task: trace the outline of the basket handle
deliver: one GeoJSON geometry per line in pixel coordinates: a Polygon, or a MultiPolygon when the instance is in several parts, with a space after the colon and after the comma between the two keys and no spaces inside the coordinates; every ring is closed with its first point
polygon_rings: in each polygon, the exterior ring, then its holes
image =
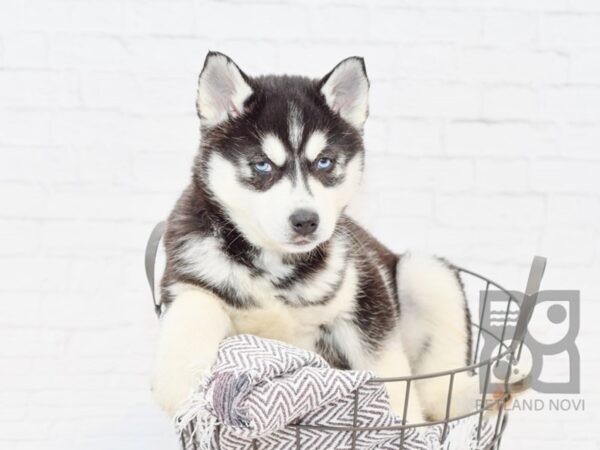
{"type": "Polygon", "coordinates": [[[516,358],[519,359],[522,346],[525,336],[537,299],[541,282],[545,270],[547,259],[540,256],[535,256],[532,262],[526,288],[520,310],[519,316],[511,344],[512,355],[514,355],[519,346],[519,356],[516,358]]]}
{"type": "Polygon", "coordinates": [[[155,291],[155,266],[158,247],[166,227],[166,223],[162,221],[156,224],[149,237],[146,245],[145,256],[145,268],[147,280],[149,284],[152,296],[155,312],[159,317],[161,313],[161,304],[160,300],[157,302],[155,291]]]}

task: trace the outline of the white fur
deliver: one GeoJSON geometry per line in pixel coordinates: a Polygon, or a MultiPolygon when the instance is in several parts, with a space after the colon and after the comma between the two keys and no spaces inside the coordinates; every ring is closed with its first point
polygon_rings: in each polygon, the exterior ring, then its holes
{"type": "Polygon", "coordinates": [[[271,281],[276,282],[285,278],[293,272],[293,267],[290,265],[283,262],[282,255],[274,252],[262,252],[255,261],[256,266],[261,268],[265,271],[266,275],[271,281]]]}
{"type": "MultiPolygon", "coordinates": [[[[303,304],[308,301],[316,302],[331,294],[342,281],[347,263],[347,247],[344,239],[334,238],[331,243],[331,250],[328,255],[326,269],[318,272],[313,276],[295,284],[293,289],[279,289],[273,286],[272,282],[291,274],[292,266],[284,263],[279,253],[264,251],[256,258],[255,263],[265,270],[265,275],[258,276],[252,273],[247,267],[236,262],[223,253],[221,245],[217,239],[212,237],[190,237],[184,244],[177,258],[179,269],[182,273],[208,281],[211,285],[223,288],[229,286],[235,286],[237,292],[243,297],[252,298],[258,302],[259,306],[270,307],[271,303],[278,304],[282,302],[274,299],[284,296],[287,302],[297,305],[303,304]]],[[[169,288],[173,294],[178,294],[179,283],[169,288]]],[[[295,312],[300,310],[296,307],[292,307],[295,312]]]]}
{"type": "Polygon", "coordinates": [[[285,148],[283,144],[279,138],[273,134],[268,134],[263,138],[262,145],[262,150],[268,157],[272,162],[279,166],[283,166],[287,158],[287,154],[285,148]]]}
{"type": "Polygon", "coordinates": [[[347,270],[340,288],[332,300],[324,305],[305,306],[301,308],[287,305],[274,297],[262,295],[259,306],[245,310],[228,308],[231,319],[237,332],[253,334],[290,343],[299,347],[315,351],[314,342],[320,326],[330,324],[342,317],[350,316],[353,306],[348,300],[355,292],[357,284],[356,273],[351,270],[347,270]]]}
{"type": "Polygon", "coordinates": [[[327,235],[333,233],[337,219],[342,211],[349,203],[355,194],[360,184],[362,176],[362,158],[359,154],[347,163],[345,171],[344,181],[340,184],[334,187],[329,187],[325,186],[319,181],[309,176],[308,184],[313,197],[313,204],[321,219],[319,229],[324,229],[327,235]]]}
{"type": "Polygon", "coordinates": [[[294,104],[290,104],[290,110],[288,120],[288,130],[290,142],[292,146],[295,150],[299,149],[303,134],[304,129],[303,128],[302,119],[300,111],[294,104]]]}
{"type": "MultiPolygon", "coordinates": [[[[320,326],[330,324],[351,317],[353,306],[349,299],[354,298],[357,286],[357,275],[354,266],[348,267],[342,273],[341,285],[334,296],[327,304],[299,307],[287,305],[276,298],[280,292],[264,279],[259,277],[250,283],[249,274],[237,267],[223,265],[223,255],[210,244],[205,245],[201,240],[189,240],[184,251],[187,257],[193,257],[196,264],[185,268],[191,273],[202,273],[210,282],[220,282],[224,279],[218,273],[219,269],[225,271],[231,282],[245,293],[251,294],[258,304],[251,308],[243,309],[232,308],[207,291],[182,283],[171,286],[169,290],[177,295],[162,321],[153,382],[153,389],[155,397],[164,410],[172,416],[191,392],[197,387],[203,373],[213,363],[219,342],[229,334],[249,333],[290,343],[299,347],[314,351],[315,338],[320,326]]],[[[349,358],[366,367],[368,362],[359,361],[366,353],[360,350],[360,341],[355,331],[339,328],[340,338],[345,338],[344,342],[352,343],[349,358]]],[[[332,253],[332,266],[319,275],[324,281],[338,277],[339,261],[344,261],[345,247],[341,241],[332,253]]],[[[321,283],[317,282],[315,286],[301,285],[299,289],[306,295],[314,295],[318,297],[324,293],[318,291],[321,283]]],[[[263,259],[270,269],[283,263],[273,254],[263,259]]]]}
{"type": "Polygon", "coordinates": [[[279,253],[293,253],[310,251],[319,244],[329,239],[333,233],[339,214],[348,204],[359,186],[362,174],[362,159],[358,155],[346,165],[344,182],[334,187],[326,187],[319,181],[309,176],[310,193],[302,181],[293,182],[285,176],[266,192],[257,192],[245,187],[239,183],[235,166],[228,160],[217,154],[212,154],[209,161],[208,183],[212,192],[227,209],[228,213],[247,239],[257,247],[279,253]],[[313,210],[319,215],[320,223],[311,243],[301,246],[292,243],[293,235],[289,222],[289,218],[293,212],[301,208],[313,210]]]}
{"type": "Polygon", "coordinates": [[[338,65],[333,71],[321,89],[328,105],[332,110],[339,113],[341,117],[357,128],[362,129],[368,115],[368,98],[369,84],[361,60],[357,58],[349,58],[338,65]]]}
{"type": "Polygon", "coordinates": [[[181,272],[200,278],[210,280],[215,286],[225,286],[232,279],[245,285],[250,283],[251,275],[247,267],[237,263],[236,261],[226,256],[221,250],[219,241],[215,238],[211,237],[196,238],[192,236],[184,243],[178,257],[181,272]]]}
{"type": "MultiPolygon", "coordinates": [[[[410,363],[401,338],[397,332],[392,334],[384,346],[384,349],[377,359],[374,365],[374,370],[379,377],[386,377],[393,378],[412,375],[412,371],[410,363]]],[[[407,389],[407,381],[394,381],[386,384],[392,410],[403,417],[405,405],[407,389]]],[[[424,413],[420,398],[419,392],[415,389],[413,384],[409,393],[408,404],[406,418],[408,423],[420,423],[424,421],[423,413],[424,413]]]]}
{"type": "MultiPolygon", "coordinates": [[[[454,274],[436,258],[406,254],[401,260],[397,269],[399,292],[402,309],[400,324],[401,333],[406,352],[415,373],[432,373],[466,366],[467,328],[464,300],[459,283],[454,274]],[[428,339],[427,351],[423,352],[423,347],[428,339]]],[[[430,416],[440,419],[445,415],[445,403],[450,381],[449,377],[437,377],[417,382],[416,386],[423,406],[430,416]]],[[[464,413],[475,409],[478,395],[477,378],[463,372],[454,378],[451,414],[464,413]]]]}
{"type": "MultiPolygon", "coordinates": [[[[274,287],[271,280],[289,275],[290,268],[277,253],[263,251],[255,262],[266,270],[265,276],[252,276],[247,268],[232,261],[224,254],[215,238],[191,238],[184,246],[180,256],[188,262],[182,269],[213,284],[235,286],[240,294],[251,296],[256,303],[250,308],[232,308],[204,290],[181,283],[171,286],[168,290],[177,297],[163,320],[153,387],[156,398],[166,411],[172,415],[190,391],[196,387],[202,374],[201,367],[207,368],[214,358],[219,341],[229,334],[248,333],[279,340],[313,351],[320,325],[330,326],[334,341],[343,344],[341,349],[352,367],[374,371],[379,377],[395,377],[431,373],[464,366],[467,336],[463,300],[459,284],[451,270],[435,258],[405,254],[397,266],[397,281],[402,313],[396,330],[386,340],[381,351],[374,355],[366,350],[353,318],[360,265],[351,260],[347,262],[348,236],[334,235],[325,269],[313,277],[281,290],[274,287]],[[330,302],[299,307],[292,302],[307,299],[317,300],[330,291],[330,287],[340,285],[330,302]],[[291,305],[279,299],[282,294],[291,305]],[[422,350],[426,339],[429,347],[422,350]]],[[[443,419],[450,378],[422,379],[412,384],[407,411],[407,420],[411,423],[422,422],[424,413],[435,419],[443,419]]],[[[462,373],[455,376],[450,415],[455,416],[473,410],[478,397],[477,378],[462,373]]],[[[392,407],[399,414],[403,413],[407,382],[392,382],[387,385],[392,407]]],[[[387,288],[391,289],[391,280],[386,279],[387,288]]]]}
{"type": "MultiPolygon", "coordinates": [[[[313,351],[317,336],[321,336],[320,327],[327,326],[331,334],[323,337],[334,341],[353,368],[375,371],[380,377],[395,377],[429,373],[464,366],[467,339],[464,301],[460,286],[452,271],[435,258],[404,255],[398,264],[395,284],[383,266],[376,266],[390,298],[394,298],[394,286],[398,286],[401,315],[396,328],[387,338],[378,352],[368,349],[355,318],[356,298],[362,261],[348,256],[350,246],[361,246],[354,237],[334,232],[338,218],[358,189],[362,175],[362,154],[335,165],[334,172],[344,180],[335,186],[327,187],[309,173],[306,185],[298,172],[295,182],[285,176],[265,192],[258,192],[240,183],[239,176],[254,176],[248,167],[237,168],[232,162],[214,152],[208,159],[207,182],[209,189],[247,240],[261,250],[253,262],[265,272],[257,275],[225,253],[220,238],[208,236],[189,236],[175,257],[178,271],[203,280],[210,285],[234,290],[241,298],[253,302],[248,308],[234,308],[206,290],[182,282],[166,287],[175,298],[162,321],[153,384],[155,396],[166,411],[173,414],[191,391],[197,387],[202,371],[212,365],[220,340],[231,334],[248,333],[279,340],[313,351]],[[317,245],[331,239],[324,269],[281,290],[274,284],[292,274],[293,266],[287,260],[292,253],[312,251],[317,245]],[[320,220],[313,242],[300,246],[293,244],[289,216],[300,207],[316,211],[320,220]]],[[[236,65],[221,54],[210,55],[200,79],[198,106],[204,125],[211,126],[242,112],[244,103],[252,92],[236,65]]],[[[368,114],[368,83],[361,60],[352,58],[339,63],[321,89],[328,106],[356,128],[361,129],[368,114]]],[[[425,413],[435,419],[443,418],[449,379],[436,378],[413,382],[408,409],[408,422],[421,422],[425,413]]],[[[451,415],[457,415],[473,410],[478,393],[476,379],[463,374],[455,377],[451,415]]],[[[285,165],[287,154],[283,143],[274,135],[266,135],[262,144],[263,151],[275,165],[285,165]]],[[[288,122],[290,146],[299,151],[304,131],[299,110],[290,103],[288,122]]],[[[314,161],[327,145],[326,132],[318,130],[309,137],[305,149],[306,159],[314,161]]],[[[388,386],[393,409],[401,415],[404,409],[406,383],[398,382],[388,386]]],[[[362,258],[377,261],[378,256],[363,248],[362,258]]]]}
{"type": "Polygon", "coordinates": [[[219,342],[232,332],[231,320],[224,310],[222,301],[214,295],[206,291],[184,285],[179,285],[177,301],[172,304],[162,320],[154,369],[152,385],[154,397],[169,415],[174,415],[177,410],[197,386],[204,372],[208,370],[214,361],[219,342]]]}
{"type": "Polygon", "coordinates": [[[239,115],[243,110],[244,103],[252,93],[252,89],[246,82],[235,64],[222,54],[211,54],[207,59],[199,80],[197,106],[203,125],[210,127],[216,125],[230,117],[239,115]]]}
{"type": "Polygon", "coordinates": [[[327,138],[325,133],[320,130],[315,130],[310,136],[307,141],[305,148],[305,154],[306,158],[310,161],[314,161],[327,145],[327,138]]]}
{"type": "MultiPolygon", "coordinates": [[[[374,354],[366,348],[353,317],[361,261],[347,258],[349,247],[361,244],[343,233],[333,235],[335,220],[353,195],[360,181],[362,161],[358,156],[347,163],[344,182],[334,188],[326,187],[309,176],[310,195],[305,185],[284,179],[270,189],[268,195],[245,188],[237,181],[235,167],[219,155],[213,155],[210,161],[209,185],[246,237],[263,249],[253,262],[265,270],[265,275],[257,275],[222,252],[222,241],[215,237],[190,237],[176,257],[180,270],[216,286],[233,288],[244,298],[250,298],[255,303],[249,308],[232,308],[208,292],[179,283],[168,288],[176,297],[163,322],[154,381],[155,396],[171,415],[190,391],[197,385],[200,372],[193,367],[200,361],[210,365],[220,339],[232,333],[249,333],[286,342],[312,351],[321,326],[330,326],[332,340],[342,345],[341,351],[352,367],[375,371],[379,376],[393,377],[436,372],[465,366],[467,336],[464,300],[459,283],[453,272],[437,259],[406,254],[401,258],[396,274],[401,313],[397,330],[386,340],[381,351],[374,354]],[[276,288],[272,282],[287,277],[293,269],[284,259],[288,215],[299,205],[317,210],[321,216],[321,240],[332,239],[325,268],[312,276],[283,289],[276,288]],[[334,292],[334,297],[324,304],[317,302],[334,292]]],[[[409,422],[422,422],[424,413],[437,420],[444,417],[449,378],[433,378],[413,382],[407,416],[409,422]]],[[[453,416],[473,410],[478,396],[477,379],[464,373],[454,378],[454,394],[450,412],[453,416]]],[[[406,383],[398,382],[388,385],[392,406],[399,415],[403,413],[406,383]]],[[[385,281],[385,288],[393,295],[393,283],[382,266],[376,268],[385,281]]],[[[373,260],[377,257],[363,248],[364,257],[373,260]]]]}
{"type": "Polygon", "coordinates": [[[318,301],[335,290],[341,281],[341,276],[338,274],[343,274],[347,261],[347,249],[344,241],[339,239],[334,239],[331,243],[331,249],[327,261],[327,269],[323,270],[295,285],[293,291],[286,291],[281,293],[281,295],[285,294],[287,299],[299,303],[302,301],[318,301]]]}
{"type": "Polygon", "coordinates": [[[208,183],[211,190],[227,209],[230,216],[250,242],[258,247],[277,252],[288,240],[287,231],[289,227],[288,219],[292,209],[289,207],[292,185],[288,178],[283,179],[270,189],[268,195],[253,191],[241,185],[238,180],[235,167],[223,157],[217,154],[212,154],[209,162],[208,183]]]}

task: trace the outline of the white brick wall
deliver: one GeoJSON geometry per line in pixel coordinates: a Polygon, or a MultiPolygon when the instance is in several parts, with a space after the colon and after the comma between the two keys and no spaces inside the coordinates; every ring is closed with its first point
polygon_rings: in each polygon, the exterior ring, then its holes
{"type": "Polygon", "coordinates": [[[439,253],[517,289],[522,287],[531,255],[538,253],[550,258],[545,287],[581,289],[583,317],[580,340],[586,413],[514,413],[503,447],[509,449],[597,449],[600,394],[598,387],[600,330],[594,319],[600,312],[600,2],[594,0],[408,0],[268,1],[130,0],[2,0],[0,6],[0,308],[0,449],[176,449],[168,421],[153,406],[148,390],[148,374],[157,329],[143,275],[142,250],[150,227],[167,214],[187,179],[199,132],[194,107],[197,76],[208,48],[228,52],[249,74],[298,72],[314,76],[325,74],[341,57],[364,54],[372,82],[371,116],[366,132],[368,155],[365,186],[353,210],[375,234],[397,250],[412,248],[439,253]]]}

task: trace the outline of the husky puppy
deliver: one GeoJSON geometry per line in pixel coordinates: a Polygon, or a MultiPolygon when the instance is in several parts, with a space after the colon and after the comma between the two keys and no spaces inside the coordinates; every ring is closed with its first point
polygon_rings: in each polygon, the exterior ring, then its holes
{"type": "MultiPolygon", "coordinates": [[[[197,106],[203,138],[192,168],[192,179],[169,217],[165,239],[167,262],[162,284],[162,301],[168,306],[161,325],[152,392],[164,410],[172,415],[197,386],[204,370],[212,365],[220,340],[234,334],[249,333],[286,342],[321,354],[334,368],[372,370],[380,377],[408,376],[461,367],[468,363],[471,345],[470,320],[460,279],[449,265],[436,258],[394,254],[344,213],[360,182],[364,164],[363,127],[368,114],[369,83],[363,59],[355,56],[344,60],[318,80],[297,76],[247,76],[227,55],[209,51],[199,79],[197,106]]],[[[449,378],[420,380],[410,392],[407,409],[409,422],[444,418],[449,378]]],[[[462,373],[453,380],[452,415],[474,410],[478,389],[474,378],[462,373]]],[[[402,414],[404,408],[406,383],[400,382],[388,386],[393,407],[402,414]]]]}

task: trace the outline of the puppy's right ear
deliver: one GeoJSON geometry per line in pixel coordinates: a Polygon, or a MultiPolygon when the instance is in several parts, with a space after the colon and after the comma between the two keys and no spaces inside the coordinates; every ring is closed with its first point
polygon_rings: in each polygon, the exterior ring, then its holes
{"type": "Polygon", "coordinates": [[[199,78],[197,105],[197,111],[203,125],[211,127],[217,125],[230,118],[239,116],[243,111],[245,101],[249,98],[253,91],[248,83],[248,78],[229,57],[221,53],[212,51],[207,54],[202,72],[199,78]]]}

